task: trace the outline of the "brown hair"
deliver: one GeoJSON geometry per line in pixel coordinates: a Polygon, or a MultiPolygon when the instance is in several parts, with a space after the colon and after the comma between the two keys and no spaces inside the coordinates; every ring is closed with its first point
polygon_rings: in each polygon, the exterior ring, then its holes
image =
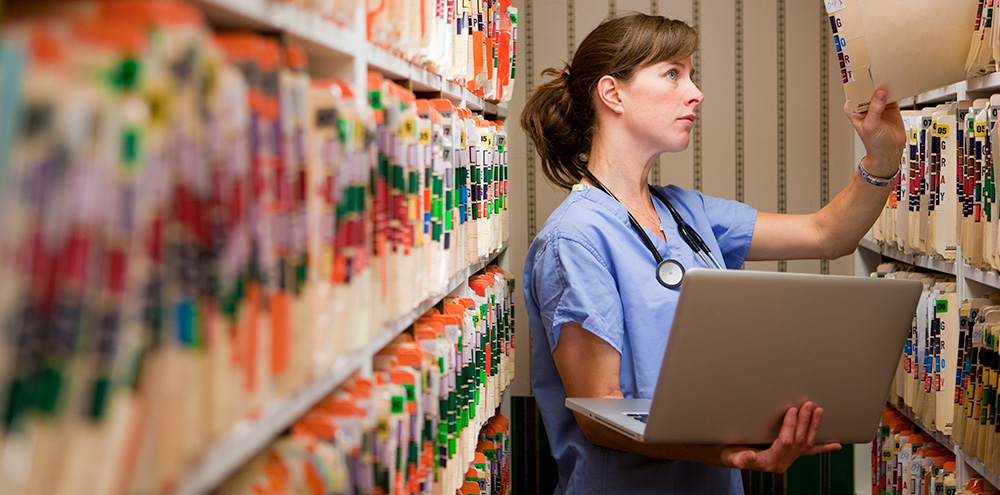
{"type": "Polygon", "coordinates": [[[598,81],[607,74],[623,82],[629,81],[637,69],[665,61],[677,61],[691,56],[698,47],[698,36],[695,30],[683,22],[652,15],[634,13],[608,18],[587,35],[576,51],[571,64],[564,69],[548,68],[541,73],[555,78],[538,87],[528,99],[521,114],[521,126],[534,143],[541,158],[543,173],[553,184],[568,189],[580,180],[587,165],[593,134],[597,124],[594,97],[598,81]]]}

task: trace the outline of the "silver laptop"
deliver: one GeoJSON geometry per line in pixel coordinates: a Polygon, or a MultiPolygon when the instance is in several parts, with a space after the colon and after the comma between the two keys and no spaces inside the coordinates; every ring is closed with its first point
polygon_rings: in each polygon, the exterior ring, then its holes
{"type": "Polygon", "coordinates": [[[691,269],[685,276],[653,399],[566,399],[566,406],[642,443],[769,444],[776,438],[786,409],[810,400],[825,410],[816,442],[865,443],[874,437],[901,352],[911,327],[922,285],[920,281],[729,270],[691,269]]]}

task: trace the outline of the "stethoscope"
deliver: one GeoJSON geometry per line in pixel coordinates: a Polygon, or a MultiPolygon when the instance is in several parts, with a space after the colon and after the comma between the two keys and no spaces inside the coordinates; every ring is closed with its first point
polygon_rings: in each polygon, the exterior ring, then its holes
{"type": "MultiPolygon", "coordinates": [[[[657,262],[656,277],[660,284],[671,289],[679,287],[683,281],[685,270],[683,266],[679,261],[671,259],[663,259],[642,227],[627,209],[629,220],[632,226],[640,235],[645,245],[657,262]]],[[[666,198],[655,188],[649,186],[650,193],[658,198],[667,208],[677,224],[679,234],[693,251],[698,254],[706,265],[721,270],[725,269],[714,256],[708,246],[692,226],[685,221],[666,198]]],[[[588,170],[584,168],[583,173],[599,188],[617,201],[621,202],[588,170]]]]}

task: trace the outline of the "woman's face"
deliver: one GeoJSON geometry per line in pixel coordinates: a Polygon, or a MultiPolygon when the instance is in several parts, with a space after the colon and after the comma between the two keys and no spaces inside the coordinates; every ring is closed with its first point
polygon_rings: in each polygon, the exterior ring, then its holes
{"type": "Polygon", "coordinates": [[[692,80],[693,70],[691,58],[678,61],[657,63],[637,70],[632,79],[623,86],[624,91],[622,97],[624,111],[623,115],[627,120],[626,125],[632,134],[639,137],[639,142],[648,144],[656,152],[679,152],[687,148],[696,116],[695,109],[703,100],[704,96],[692,80]]]}

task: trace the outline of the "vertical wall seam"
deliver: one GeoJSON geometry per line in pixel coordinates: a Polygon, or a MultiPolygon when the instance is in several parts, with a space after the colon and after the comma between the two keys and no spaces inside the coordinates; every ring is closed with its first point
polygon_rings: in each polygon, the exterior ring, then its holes
{"type": "Polygon", "coordinates": [[[614,15],[616,12],[616,1],[614,0],[608,0],[608,9],[609,15],[614,15]]]}
{"type": "MultiPolygon", "coordinates": [[[[658,156],[655,164],[652,169],[650,181],[652,184],[657,185],[661,184],[661,166],[662,168],[661,156],[658,156]]],[[[650,0],[650,15],[659,15],[658,8],[658,0],[650,0]]],[[[612,4],[615,0],[611,0],[612,4]]]]}
{"type": "MultiPolygon", "coordinates": [[[[529,246],[537,233],[536,226],[536,153],[534,144],[531,139],[526,139],[527,196],[527,212],[528,240],[529,246]]],[[[525,42],[518,44],[524,47],[526,93],[529,98],[534,89],[533,38],[533,11],[532,0],[525,0],[525,12],[524,16],[525,32],[525,42]]]]}
{"type": "MultiPolygon", "coordinates": [[[[829,20],[824,9],[820,9],[820,24],[819,28],[820,48],[820,137],[820,207],[825,206],[830,201],[829,183],[830,167],[829,144],[829,108],[830,104],[829,73],[829,51],[828,42],[830,35],[827,31],[829,20]]],[[[820,272],[825,275],[830,273],[830,260],[820,260],[820,272]]]]}
{"type": "Polygon", "coordinates": [[[743,0],[735,0],[735,130],[735,161],[736,201],[744,202],[744,119],[743,84],[744,78],[743,69],[743,0]]]}
{"type": "MultiPolygon", "coordinates": [[[[778,137],[777,148],[777,195],[778,213],[783,214],[787,213],[787,125],[786,100],[787,96],[786,79],[786,21],[785,0],[777,0],[777,112],[777,133],[778,137]]],[[[778,272],[787,272],[787,260],[779,260],[778,265],[778,272]]]]}
{"type": "Polygon", "coordinates": [[[575,51],[575,0],[567,0],[567,13],[566,17],[567,23],[567,59],[571,64],[575,51]]]}
{"type": "MultiPolygon", "coordinates": [[[[693,186],[695,190],[702,191],[703,187],[702,180],[702,118],[696,118],[693,130],[694,145],[693,158],[693,186]]],[[[701,45],[700,43],[698,49],[693,56],[693,64],[695,71],[693,80],[696,86],[701,87],[701,45]]],[[[692,7],[693,28],[701,35],[700,0],[693,0],[692,7]]]]}

